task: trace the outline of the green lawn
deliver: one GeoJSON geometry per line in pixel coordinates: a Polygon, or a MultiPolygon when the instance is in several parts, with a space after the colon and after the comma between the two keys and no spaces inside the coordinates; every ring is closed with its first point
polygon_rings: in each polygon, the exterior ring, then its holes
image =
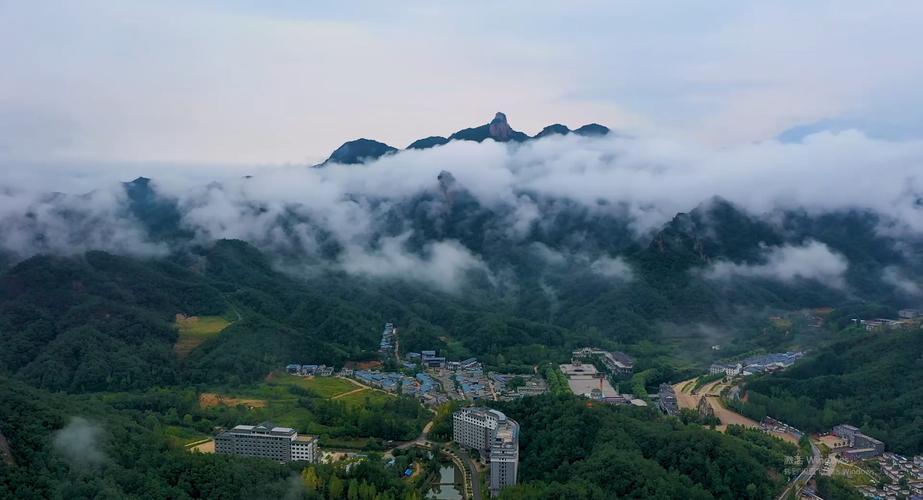
{"type": "Polygon", "coordinates": [[[228,320],[220,316],[201,316],[185,318],[178,317],[175,323],[179,331],[179,336],[175,345],[174,350],[180,358],[187,356],[194,349],[209,339],[216,336],[231,324],[228,320]]]}
{"type": "Polygon", "coordinates": [[[187,445],[187,444],[209,438],[210,436],[203,434],[191,429],[173,425],[164,427],[164,433],[168,438],[171,444],[178,447],[187,445]]]}
{"type": "Polygon", "coordinates": [[[393,399],[395,396],[375,390],[369,389],[366,389],[350,394],[338,399],[338,400],[350,405],[357,406],[362,406],[366,405],[366,401],[381,401],[393,399]]]}

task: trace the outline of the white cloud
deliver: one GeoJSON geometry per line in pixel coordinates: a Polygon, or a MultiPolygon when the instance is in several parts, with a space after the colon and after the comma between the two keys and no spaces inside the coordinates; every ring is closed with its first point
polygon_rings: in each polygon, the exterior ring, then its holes
{"type": "Polygon", "coordinates": [[[910,278],[896,266],[888,266],[883,271],[882,278],[885,282],[894,286],[897,290],[906,295],[917,297],[923,295],[923,291],[919,283],[910,278]]]}
{"type": "Polygon", "coordinates": [[[103,449],[104,429],[98,424],[82,417],[72,417],[67,425],[53,434],[52,442],[55,450],[63,456],[74,468],[83,469],[100,465],[107,461],[107,456],[103,449]]]}
{"type": "Polygon", "coordinates": [[[594,272],[604,277],[618,279],[624,281],[630,281],[633,277],[633,273],[631,267],[621,256],[613,258],[608,256],[602,256],[592,262],[590,269],[594,272]]]}
{"type": "MultiPolygon", "coordinates": [[[[779,210],[800,210],[812,215],[848,210],[870,211],[881,216],[890,236],[912,243],[923,234],[923,141],[886,141],[851,132],[814,134],[801,143],[761,142],[723,149],[654,137],[556,137],[520,144],[457,142],[428,150],[401,152],[364,165],[320,168],[290,167],[270,169],[246,179],[236,173],[206,185],[203,170],[175,168],[154,183],[159,192],[176,199],[182,214],[181,224],[203,244],[219,238],[241,238],[267,250],[316,257],[330,244],[360,260],[347,269],[374,275],[378,266],[435,283],[452,283],[458,275],[453,269],[485,267],[481,256],[444,237],[431,237],[425,255],[418,250],[423,231],[415,235],[417,251],[408,251],[406,232],[415,229],[409,221],[424,218],[438,228],[444,218],[470,217],[467,212],[455,210],[471,196],[496,215],[495,234],[483,235],[489,243],[499,236],[518,242],[534,228],[553,233],[559,214],[583,224],[626,216],[639,238],[648,235],[676,216],[718,195],[757,217],[779,210]],[[437,178],[443,170],[451,172],[458,183],[449,194],[442,192],[437,178]]],[[[127,210],[122,185],[110,181],[108,172],[99,176],[98,188],[86,197],[74,193],[53,197],[41,194],[51,185],[65,188],[71,181],[77,190],[92,186],[99,171],[72,171],[63,167],[40,167],[0,180],[0,248],[25,256],[37,252],[73,253],[92,248],[146,255],[161,255],[167,248],[150,241],[127,210]]],[[[553,261],[585,258],[588,266],[599,254],[578,256],[582,250],[554,247],[543,253],[553,261]]],[[[599,262],[596,270],[617,275],[619,259],[599,262]]],[[[585,237],[579,229],[568,236],[571,244],[585,237]]]]}
{"type": "Polygon", "coordinates": [[[765,262],[761,264],[742,264],[725,261],[716,262],[703,272],[708,279],[726,280],[738,277],[771,279],[786,282],[791,282],[797,279],[812,279],[832,288],[842,289],[846,287],[844,275],[848,268],[848,262],[845,257],[832,251],[825,244],[814,241],[809,241],[800,246],[787,245],[765,249],[765,262]]]}
{"type": "Polygon", "coordinates": [[[339,264],[346,272],[365,275],[377,278],[404,279],[422,281],[446,291],[454,291],[461,287],[469,277],[468,273],[472,271],[486,271],[486,265],[466,248],[455,241],[437,241],[426,244],[420,256],[405,249],[411,234],[406,233],[397,237],[383,238],[378,249],[369,249],[356,246],[349,246],[339,260],[339,264]]]}

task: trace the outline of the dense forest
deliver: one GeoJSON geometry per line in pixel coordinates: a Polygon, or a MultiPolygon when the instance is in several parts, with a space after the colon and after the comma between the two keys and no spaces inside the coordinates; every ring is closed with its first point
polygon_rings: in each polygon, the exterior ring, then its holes
{"type": "Polygon", "coordinates": [[[543,396],[528,398],[502,405],[502,410],[521,424],[520,461],[520,485],[504,490],[500,497],[506,499],[588,499],[637,498],[740,499],[775,498],[785,483],[782,473],[786,457],[799,453],[795,446],[757,431],[734,427],[725,435],[698,425],[685,425],[675,418],[662,417],[646,409],[591,404],[571,396],[543,396]]]}
{"type": "MultiPolygon", "coordinates": [[[[4,378],[0,380],[0,431],[9,441],[14,463],[0,466],[0,490],[15,498],[321,498],[419,499],[418,485],[397,479],[410,458],[398,454],[396,463],[390,466],[375,455],[348,471],[342,467],[285,465],[261,460],[192,453],[172,445],[163,433],[175,404],[184,412],[182,399],[168,391],[138,395],[79,395],[53,394],[4,378]]],[[[785,482],[780,473],[785,456],[798,452],[793,446],[758,432],[734,428],[726,435],[645,410],[589,404],[572,396],[544,396],[501,405],[503,410],[522,423],[521,463],[522,485],[504,491],[503,498],[602,498],[625,497],[674,498],[771,498],[785,482]]],[[[206,424],[221,422],[221,416],[206,424]]],[[[233,409],[225,417],[233,418],[233,409]]]]}
{"type": "MultiPolygon", "coordinates": [[[[313,466],[309,474],[300,464],[281,464],[270,461],[210,454],[191,453],[170,443],[164,429],[173,423],[168,414],[195,410],[184,405],[182,396],[166,391],[135,396],[110,395],[80,396],[49,393],[0,376],[0,434],[8,440],[13,463],[0,463],[0,498],[33,499],[60,498],[72,499],[177,498],[233,498],[274,499],[283,498],[334,499],[355,493],[359,498],[399,500],[421,498],[415,488],[399,479],[399,471],[374,455],[351,470],[324,465],[313,466]]],[[[234,419],[234,408],[215,418],[214,422],[234,419]]]]}
{"type": "Polygon", "coordinates": [[[743,413],[757,419],[768,415],[810,432],[825,432],[841,422],[859,426],[864,432],[885,442],[889,450],[904,454],[923,453],[923,332],[918,330],[870,332],[854,329],[842,332],[840,340],[830,345],[822,347],[791,368],[780,373],[754,378],[746,383],[747,403],[737,403],[743,413]]]}
{"type": "MultiPolygon", "coordinates": [[[[452,360],[475,356],[496,371],[546,374],[553,395],[502,405],[523,426],[522,485],[504,492],[506,498],[611,498],[616,497],[769,498],[782,487],[781,460],[792,449],[742,428],[721,436],[693,423],[695,418],[667,419],[643,411],[589,405],[568,395],[567,383],[550,367],[569,358],[572,349],[589,345],[626,351],[637,359],[634,376],[617,381],[641,397],[659,384],[696,376],[714,360],[761,351],[811,347],[812,355],[790,371],[750,381],[744,412],[755,417],[771,415],[808,430],[824,430],[839,422],[853,423],[899,452],[923,451],[922,335],[912,332],[872,335],[839,331],[853,318],[892,317],[907,302],[879,278],[884,266],[908,264],[867,213],[850,213],[813,217],[797,213],[779,214],[772,224],[716,199],[674,219],[644,239],[632,234],[628,221],[562,202],[521,241],[503,236],[504,214],[495,213],[458,187],[448,199],[434,191],[389,208],[395,226],[381,229],[392,235],[413,227],[403,250],[418,253],[431,240],[453,239],[482,257],[489,271],[475,271],[450,288],[351,273],[329,264],[342,250],[336,241],[321,242],[319,256],[270,251],[264,242],[229,240],[201,243],[182,227],[175,206],[151,193],[148,183],[127,187],[133,213],[151,235],[170,244],[171,253],[153,259],[94,251],[68,256],[37,255],[23,260],[0,255],[0,432],[9,441],[15,464],[0,466],[0,485],[16,498],[235,497],[282,497],[293,488],[307,498],[333,498],[353,491],[356,497],[411,498],[416,494],[376,459],[349,472],[318,466],[307,478],[296,467],[188,453],[177,446],[178,439],[211,435],[214,429],[256,419],[286,418],[286,424],[340,443],[362,437],[361,448],[381,449],[383,441],[415,438],[429,414],[413,399],[370,399],[351,404],[327,399],[299,387],[266,387],[269,374],[292,362],[334,365],[374,360],[384,322],[399,324],[402,352],[435,349],[452,360]],[[781,282],[761,275],[715,282],[701,272],[717,261],[760,265],[767,245],[800,244],[810,239],[823,242],[850,258],[844,288],[822,287],[800,277],[781,282]],[[223,317],[230,325],[181,357],[176,352],[178,315],[223,317]],[[73,426],[99,444],[99,461],[75,464],[58,443],[61,430],[73,426]],[[202,407],[197,398],[206,390],[266,396],[266,408],[202,407]],[[617,254],[630,272],[601,273],[594,262],[617,254]],[[823,327],[810,326],[803,308],[834,307],[823,327]]],[[[433,428],[434,438],[449,438],[448,409],[442,409],[433,428]]]]}
{"type": "MultiPolygon", "coordinates": [[[[451,293],[398,281],[384,282],[328,270],[302,277],[280,272],[268,256],[242,241],[220,241],[214,245],[160,259],[140,259],[93,252],[78,257],[33,257],[0,275],[0,370],[40,387],[75,392],[136,389],[181,383],[244,383],[256,381],[272,370],[292,362],[340,365],[349,360],[364,360],[374,353],[384,321],[400,324],[404,350],[438,349],[452,360],[475,355],[499,370],[525,373],[541,362],[566,360],[572,348],[588,345],[625,350],[637,356],[648,387],[694,373],[718,356],[708,347],[720,342],[723,356],[759,349],[774,349],[818,342],[817,334],[801,335],[806,329],[774,328],[765,319],[774,301],[759,299],[762,310],[734,308],[723,302],[724,292],[702,291],[700,281],[676,278],[655,288],[639,278],[628,287],[566,269],[541,278],[546,285],[558,288],[561,313],[548,318],[549,307],[540,286],[524,286],[512,297],[491,289],[472,288],[464,293],[451,293]],[[180,362],[171,350],[177,338],[173,322],[177,315],[223,315],[234,322],[223,334],[206,342],[180,362]]],[[[751,294],[764,289],[753,283],[749,288],[734,287],[725,293],[736,295],[743,288],[751,294]]],[[[527,258],[523,265],[541,266],[527,258]]]]}

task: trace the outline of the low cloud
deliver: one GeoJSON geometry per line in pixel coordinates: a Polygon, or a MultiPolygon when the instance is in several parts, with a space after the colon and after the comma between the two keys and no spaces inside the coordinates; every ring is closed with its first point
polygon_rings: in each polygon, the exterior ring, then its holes
{"type": "MultiPolygon", "coordinates": [[[[794,209],[809,216],[853,210],[877,213],[890,238],[911,242],[923,234],[923,174],[923,141],[884,141],[853,131],[814,134],[797,143],[769,141],[719,149],[654,137],[557,137],[519,144],[456,141],[428,150],[403,151],[363,165],[255,169],[253,177],[242,177],[238,168],[207,184],[200,169],[163,168],[149,173],[158,194],[175,201],[180,213],[179,226],[203,245],[221,238],[243,239],[266,251],[372,276],[397,276],[429,282],[450,290],[471,269],[486,269],[490,256],[479,255],[479,249],[518,243],[537,233],[548,244],[533,249],[549,263],[585,263],[600,275],[628,279],[631,269],[617,257],[597,259],[609,245],[604,232],[626,226],[641,241],[680,212],[687,212],[717,195],[754,217],[794,209]],[[450,171],[453,185],[448,189],[437,179],[450,171]]],[[[132,213],[122,185],[111,181],[111,171],[90,173],[66,168],[9,169],[17,174],[0,180],[0,249],[22,258],[41,252],[70,254],[92,249],[146,256],[162,255],[174,248],[150,238],[132,213]],[[77,189],[99,185],[89,193],[48,194],[51,189],[65,189],[70,182],[77,189]],[[99,175],[98,185],[86,176],[99,175]]],[[[833,287],[843,285],[836,277],[846,262],[811,244],[767,254],[765,265],[717,264],[710,274],[765,276],[787,281],[800,277],[824,280],[833,287]],[[827,266],[816,269],[782,264],[814,256],[827,266]]]]}
{"type": "Polygon", "coordinates": [[[923,295],[923,290],[918,283],[910,279],[896,266],[889,266],[884,269],[882,276],[883,281],[895,287],[900,293],[911,296],[918,297],[923,295]]]}
{"type": "Polygon", "coordinates": [[[633,273],[629,264],[621,256],[613,258],[606,256],[602,256],[591,263],[590,267],[591,271],[604,277],[616,279],[624,281],[630,281],[633,277],[633,273]]]}
{"type": "Polygon", "coordinates": [[[530,246],[530,250],[549,265],[557,266],[564,265],[567,261],[567,257],[561,252],[555,250],[543,243],[539,242],[533,242],[530,246]]]}
{"type": "Polygon", "coordinates": [[[704,271],[705,277],[717,280],[729,280],[737,277],[770,279],[788,283],[800,279],[814,280],[832,288],[842,289],[846,286],[844,276],[848,268],[848,262],[845,257],[830,250],[825,244],[815,241],[809,241],[800,246],[786,245],[766,249],[763,264],[742,264],[725,261],[717,262],[704,271]]]}
{"type": "Polygon", "coordinates": [[[104,430],[100,425],[85,418],[77,416],[71,418],[67,425],[54,433],[52,441],[54,449],[73,467],[77,469],[84,469],[96,467],[106,462],[108,458],[103,450],[104,430]]]}
{"type": "Polygon", "coordinates": [[[121,185],[107,185],[83,195],[31,192],[15,188],[0,189],[0,249],[23,258],[39,253],[78,254],[90,250],[103,250],[115,253],[148,256],[164,256],[168,250],[166,245],[151,241],[143,228],[127,211],[127,197],[121,185]]]}
{"type": "Polygon", "coordinates": [[[339,266],[348,273],[364,275],[377,278],[406,279],[424,281],[437,288],[447,291],[455,291],[465,283],[471,271],[487,271],[487,266],[466,248],[457,242],[452,240],[432,242],[425,245],[420,254],[409,251],[406,246],[411,234],[406,233],[397,237],[383,238],[377,249],[369,249],[356,246],[348,247],[339,260],[339,266]]]}

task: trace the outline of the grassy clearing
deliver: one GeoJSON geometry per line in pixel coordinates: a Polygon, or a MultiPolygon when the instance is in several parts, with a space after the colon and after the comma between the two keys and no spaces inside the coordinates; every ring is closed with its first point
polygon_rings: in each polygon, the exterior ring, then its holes
{"type": "Polygon", "coordinates": [[[837,463],[833,474],[843,478],[852,485],[856,487],[867,486],[874,484],[875,480],[867,471],[857,466],[841,462],[837,463]]]}
{"type": "Polygon", "coordinates": [[[179,336],[175,345],[174,349],[178,357],[183,358],[187,356],[191,351],[203,343],[207,340],[216,336],[228,326],[231,324],[228,320],[220,316],[186,316],[178,314],[175,323],[179,331],[179,336]]]}
{"type": "Polygon", "coordinates": [[[356,389],[357,385],[349,381],[335,377],[303,377],[292,375],[285,373],[275,373],[271,376],[269,384],[274,385],[284,385],[295,386],[307,389],[324,398],[330,398],[356,389]]]}
{"type": "Polygon", "coordinates": [[[261,408],[267,406],[267,401],[262,399],[242,398],[223,395],[215,393],[202,393],[199,397],[199,404],[201,408],[207,408],[219,406],[227,406],[232,407],[241,406],[245,406],[249,408],[261,408]]]}
{"type": "Polygon", "coordinates": [[[184,447],[191,443],[200,442],[211,437],[188,428],[172,425],[164,427],[164,433],[167,437],[171,445],[178,447],[184,447]]]}
{"type": "Polygon", "coordinates": [[[369,389],[364,389],[344,396],[337,400],[353,406],[366,406],[368,401],[376,402],[389,400],[394,398],[395,396],[375,390],[369,389]]]}

